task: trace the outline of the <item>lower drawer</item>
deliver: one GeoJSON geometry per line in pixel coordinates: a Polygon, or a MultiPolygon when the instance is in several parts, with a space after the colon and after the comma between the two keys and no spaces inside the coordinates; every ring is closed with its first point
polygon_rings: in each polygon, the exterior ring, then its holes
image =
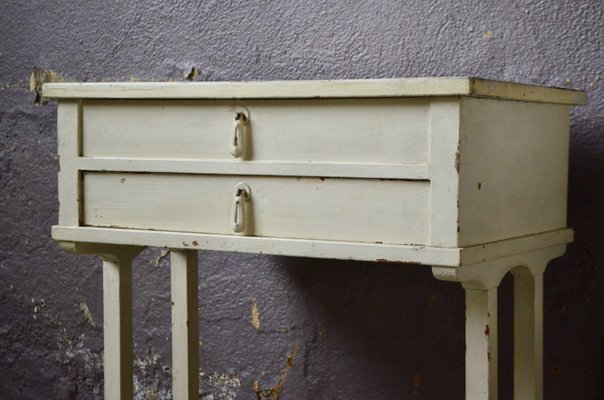
{"type": "Polygon", "coordinates": [[[111,173],[85,173],[83,177],[83,223],[90,226],[222,234],[243,234],[268,237],[390,243],[425,244],[428,232],[429,182],[393,180],[206,175],[111,173]]]}

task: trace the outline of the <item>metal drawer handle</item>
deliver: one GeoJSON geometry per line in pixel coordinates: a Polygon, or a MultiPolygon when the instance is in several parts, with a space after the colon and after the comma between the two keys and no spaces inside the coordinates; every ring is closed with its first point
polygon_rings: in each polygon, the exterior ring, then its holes
{"type": "Polygon", "coordinates": [[[248,122],[248,117],[245,111],[241,110],[236,110],[234,117],[233,129],[232,131],[230,143],[231,149],[231,153],[234,157],[239,158],[244,154],[244,141],[245,133],[244,131],[248,122]]]}
{"type": "Polygon", "coordinates": [[[237,233],[243,232],[246,228],[246,223],[245,216],[246,210],[245,203],[251,199],[251,190],[249,186],[245,183],[238,183],[235,188],[235,192],[232,215],[231,227],[234,232],[237,233]]]}

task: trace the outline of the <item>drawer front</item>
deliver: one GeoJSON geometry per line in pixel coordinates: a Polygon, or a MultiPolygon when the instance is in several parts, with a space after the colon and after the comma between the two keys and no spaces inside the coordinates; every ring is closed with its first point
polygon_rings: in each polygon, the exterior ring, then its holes
{"type": "Polygon", "coordinates": [[[237,103],[230,101],[197,100],[193,101],[130,100],[84,101],[82,110],[83,126],[82,155],[88,157],[154,158],[232,160],[311,162],[399,163],[408,164],[428,162],[428,135],[429,99],[321,99],[299,100],[243,100],[237,103]],[[235,112],[242,108],[248,116],[243,140],[245,151],[239,158],[232,155],[235,112]]]}
{"type": "Polygon", "coordinates": [[[86,173],[83,177],[83,223],[88,226],[159,230],[219,234],[235,234],[234,221],[241,221],[245,226],[245,235],[269,237],[406,244],[424,244],[427,238],[429,182],[393,180],[240,176],[112,173],[86,173]],[[248,185],[251,193],[243,202],[243,209],[235,208],[237,185],[242,182],[248,185]],[[234,216],[242,210],[243,217],[234,216]]]}

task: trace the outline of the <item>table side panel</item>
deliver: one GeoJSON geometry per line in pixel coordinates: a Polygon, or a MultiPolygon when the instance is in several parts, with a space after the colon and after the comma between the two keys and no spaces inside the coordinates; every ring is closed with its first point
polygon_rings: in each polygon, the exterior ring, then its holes
{"type": "Polygon", "coordinates": [[[461,110],[460,163],[460,224],[459,243],[461,247],[558,229],[566,227],[568,158],[569,134],[569,116],[570,106],[484,99],[463,98],[461,110]]]}

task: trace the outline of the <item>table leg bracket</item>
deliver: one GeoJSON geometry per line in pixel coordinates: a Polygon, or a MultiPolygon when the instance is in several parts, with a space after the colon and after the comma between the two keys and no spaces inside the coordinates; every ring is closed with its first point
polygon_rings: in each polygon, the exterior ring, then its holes
{"type": "Polygon", "coordinates": [[[514,400],[543,400],[543,275],[549,261],[564,254],[566,246],[561,245],[481,263],[452,268],[446,267],[433,267],[433,274],[437,279],[462,283],[465,290],[466,312],[466,400],[496,400],[498,396],[497,317],[497,289],[503,277],[510,271],[514,277],[514,400]]]}

